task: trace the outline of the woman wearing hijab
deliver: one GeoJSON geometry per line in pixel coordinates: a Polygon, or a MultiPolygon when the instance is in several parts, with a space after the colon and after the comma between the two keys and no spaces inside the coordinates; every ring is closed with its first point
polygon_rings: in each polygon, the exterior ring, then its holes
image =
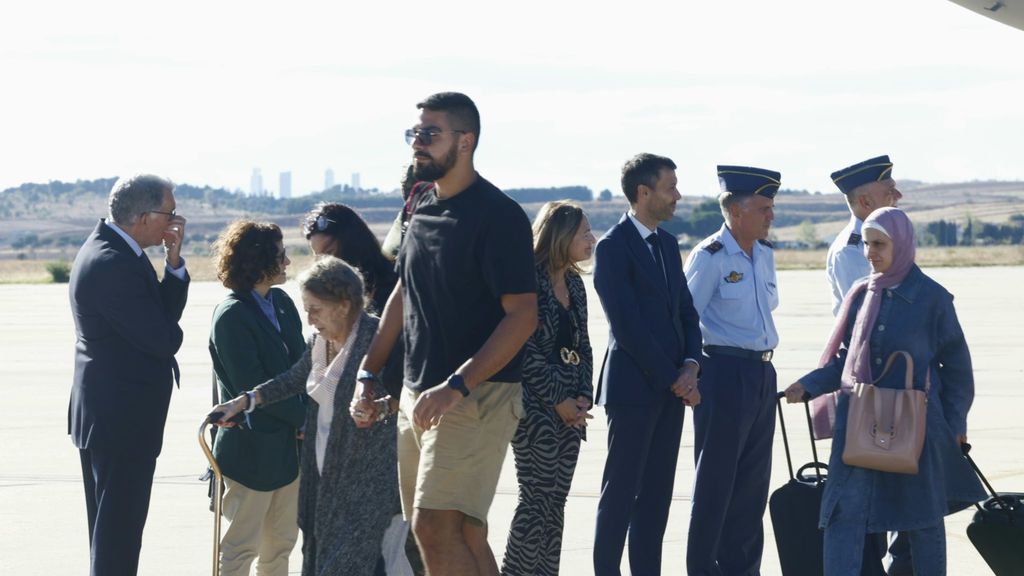
{"type": "MultiPolygon", "coordinates": [[[[959,450],[967,438],[967,414],[973,401],[974,387],[970,354],[953,305],[953,296],[916,266],[914,227],[905,213],[895,208],[883,208],[870,215],[863,225],[865,252],[873,273],[849,290],[821,360],[821,366],[787,388],[785,395],[791,404],[841,389],[836,414],[828,479],[822,501],[820,527],[824,529],[824,569],[829,576],[859,575],[865,534],[899,530],[909,532],[915,574],[934,576],[946,575],[944,517],[986,497],[984,491],[959,450]],[[913,359],[913,387],[928,394],[924,445],[917,474],[892,473],[847,465],[843,461],[851,388],[855,382],[871,383],[881,376],[887,359],[896,351],[907,351],[913,359]]],[[[904,388],[904,371],[901,360],[876,386],[883,388],[904,388]]]]}

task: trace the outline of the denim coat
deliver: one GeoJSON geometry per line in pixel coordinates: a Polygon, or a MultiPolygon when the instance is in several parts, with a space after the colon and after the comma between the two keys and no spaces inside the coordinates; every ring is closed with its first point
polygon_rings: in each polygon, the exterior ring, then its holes
{"type": "MultiPolygon", "coordinates": [[[[943,516],[963,509],[986,497],[978,479],[961,453],[955,436],[966,433],[966,418],[975,394],[970,354],[953,306],[953,297],[943,287],[927,276],[915,264],[900,286],[886,290],[870,338],[872,379],[878,378],[890,354],[899,350],[907,351],[914,359],[913,383],[916,389],[925,390],[926,371],[930,371],[925,440],[917,475],[869,471],[867,482],[850,481],[851,467],[842,462],[850,395],[841,394],[838,402],[829,470],[820,515],[820,527],[827,527],[839,503],[858,491],[866,493],[869,501],[867,532],[919,529],[937,524],[943,516]]],[[[838,390],[856,314],[865,300],[863,291],[853,303],[848,319],[843,346],[829,364],[806,375],[800,381],[812,397],[838,390]]],[[[905,364],[898,359],[878,387],[904,388],[905,364]]]]}

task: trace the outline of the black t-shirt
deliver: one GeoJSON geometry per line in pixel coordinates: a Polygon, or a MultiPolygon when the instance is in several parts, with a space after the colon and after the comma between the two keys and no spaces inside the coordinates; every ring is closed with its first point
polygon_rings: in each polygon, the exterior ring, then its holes
{"type": "MultiPolygon", "coordinates": [[[[403,285],[405,361],[404,385],[416,391],[422,391],[441,383],[481,348],[505,315],[500,299],[505,294],[536,293],[536,284],[530,222],[519,205],[482,177],[465,190],[450,199],[438,199],[432,190],[424,195],[413,215],[398,257],[398,268],[403,285]]],[[[521,349],[508,364],[487,380],[495,381],[521,381],[521,349]]]]}

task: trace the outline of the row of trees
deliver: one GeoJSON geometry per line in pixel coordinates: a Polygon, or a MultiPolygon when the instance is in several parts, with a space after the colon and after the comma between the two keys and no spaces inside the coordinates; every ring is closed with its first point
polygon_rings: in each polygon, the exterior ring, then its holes
{"type": "Polygon", "coordinates": [[[957,246],[1011,244],[1021,244],[1024,239],[1024,214],[1013,214],[1009,218],[1008,224],[999,224],[984,222],[969,216],[963,224],[951,221],[941,220],[930,222],[923,226],[923,230],[919,229],[919,243],[925,245],[950,246],[957,246]]]}

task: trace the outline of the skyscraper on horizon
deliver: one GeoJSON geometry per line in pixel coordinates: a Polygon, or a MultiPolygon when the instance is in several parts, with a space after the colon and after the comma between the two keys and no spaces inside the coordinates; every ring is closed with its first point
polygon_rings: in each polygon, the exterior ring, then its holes
{"type": "Polygon", "coordinates": [[[279,198],[284,199],[291,198],[292,192],[292,175],[290,171],[285,171],[280,173],[279,178],[279,198]]]}
{"type": "Polygon", "coordinates": [[[327,190],[335,186],[335,174],[333,169],[328,168],[325,172],[324,189],[327,190]]]}
{"type": "Polygon", "coordinates": [[[249,189],[250,196],[259,196],[263,195],[263,181],[261,171],[258,167],[253,169],[250,181],[250,191],[249,189]]]}
{"type": "Polygon", "coordinates": [[[353,190],[357,191],[361,190],[361,184],[360,173],[354,171],[351,178],[351,186],[353,190]]]}

